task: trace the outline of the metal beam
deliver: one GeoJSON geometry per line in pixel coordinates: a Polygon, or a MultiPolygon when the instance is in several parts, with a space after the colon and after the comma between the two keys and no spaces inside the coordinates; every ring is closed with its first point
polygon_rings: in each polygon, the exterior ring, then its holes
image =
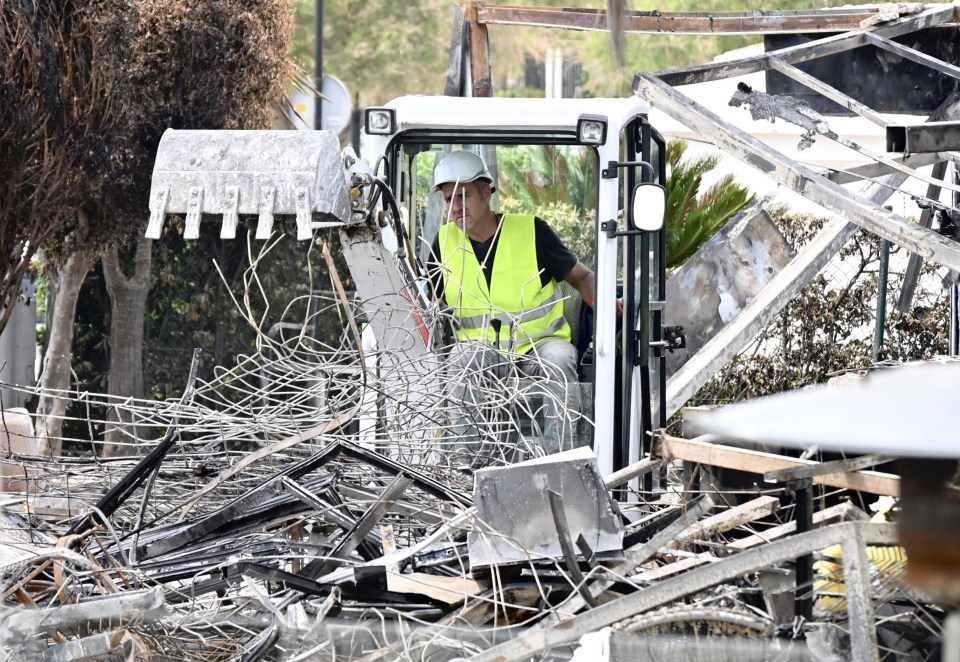
{"type": "Polygon", "coordinates": [[[958,19],[957,8],[952,4],[938,4],[934,5],[927,5],[927,9],[919,13],[905,16],[901,18],[874,26],[866,32],[890,39],[920,30],[948,23],[956,23],[958,19]]]}
{"type": "MultiPolygon", "coordinates": [[[[821,463],[813,461],[715,442],[710,434],[692,439],[685,439],[661,433],[655,454],[687,462],[729,469],[761,475],[799,470],[802,474],[800,467],[811,468],[815,471],[821,467],[821,463]]],[[[813,484],[886,496],[899,496],[901,483],[897,475],[876,471],[852,471],[844,473],[833,473],[812,477],[813,484]]]]}
{"type": "Polygon", "coordinates": [[[866,33],[866,41],[876,47],[899,56],[903,58],[931,68],[948,76],[960,79],[960,68],[944,61],[898,43],[878,34],[866,33]]]}
{"type": "MultiPolygon", "coordinates": [[[[597,631],[627,618],[656,608],[757,569],[779,564],[838,543],[844,545],[844,556],[857,554],[864,544],[896,544],[895,525],[860,522],[846,522],[791,536],[695,569],[602,605],[544,630],[530,630],[505,643],[492,647],[472,659],[478,662],[501,662],[526,659],[551,648],[574,643],[585,633],[597,631]]],[[[859,605],[849,613],[857,621],[851,624],[861,635],[851,640],[853,659],[873,660],[877,644],[863,631],[874,626],[864,620],[872,616],[872,606],[859,605]]],[[[861,566],[845,564],[845,568],[858,573],[861,566]]]]}
{"type": "Polygon", "coordinates": [[[68,604],[48,609],[25,609],[13,610],[5,616],[0,642],[7,645],[22,642],[28,637],[40,632],[77,627],[91,623],[106,622],[135,614],[140,621],[152,621],[162,617],[165,601],[163,588],[157,587],[151,589],[126,592],[84,600],[75,604],[68,604]]]}
{"type": "Polygon", "coordinates": [[[960,121],[944,121],[940,122],[931,122],[915,125],[895,125],[886,127],[886,148],[888,152],[917,153],[933,153],[956,150],[960,149],[960,121]]]}
{"type": "Polygon", "coordinates": [[[656,73],[657,77],[670,85],[683,85],[741,76],[766,70],[770,65],[770,58],[776,58],[786,63],[795,64],[847,51],[866,45],[868,36],[877,36],[890,39],[919,30],[955,21],[953,5],[936,5],[922,13],[892,21],[869,31],[857,30],[840,34],[742,59],[656,73]]]}
{"type": "MultiPolygon", "coordinates": [[[[150,559],[173,552],[191,543],[222,530],[222,527],[232,523],[235,528],[237,522],[265,507],[281,509],[285,502],[282,476],[277,476],[260,485],[213,512],[194,522],[188,524],[180,529],[169,532],[157,539],[149,540],[136,550],[137,558],[150,559]]],[[[333,474],[324,478],[325,487],[333,482],[333,474]]]]}
{"type": "Polygon", "coordinates": [[[488,33],[487,26],[478,21],[478,8],[476,3],[470,3],[466,9],[466,21],[469,26],[470,58],[470,78],[472,86],[472,97],[489,97],[493,96],[488,33]]]}
{"type": "Polygon", "coordinates": [[[870,561],[867,554],[867,543],[864,527],[855,527],[851,533],[843,537],[841,544],[842,559],[852,653],[854,658],[866,662],[880,662],[876,626],[874,620],[875,612],[871,592],[871,584],[870,561]]]}
{"type": "MultiPolygon", "coordinates": [[[[623,27],[627,34],[711,34],[844,32],[859,29],[861,22],[877,16],[879,9],[858,7],[846,9],[742,12],[693,12],[625,11],[623,27]]],[[[513,25],[591,31],[609,31],[606,9],[559,8],[480,5],[478,9],[479,22],[486,24],[513,25]]]]}
{"type": "MultiPolygon", "coordinates": [[[[762,54],[734,60],[667,71],[657,72],[653,74],[668,84],[677,86],[722,80],[727,78],[743,76],[767,70],[770,66],[770,59],[775,58],[787,63],[794,64],[847,51],[862,46],[865,42],[862,32],[848,32],[762,54]]],[[[643,74],[637,74],[634,81],[635,88],[643,74]]]]}
{"type": "MultiPolygon", "coordinates": [[[[871,179],[892,174],[896,170],[876,161],[844,169],[830,169],[821,171],[823,175],[837,184],[844,185],[871,179]]],[[[891,159],[912,169],[916,169],[942,163],[943,156],[938,154],[911,154],[891,159]]],[[[936,197],[928,193],[927,197],[936,197]]]]}
{"type": "Polygon", "coordinates": [[[775,180],[801,194],[809,200],[829,210],[846,217],[852,222],[877,235],[941,265],[960,271],[960,244],[915,224],[869,200],[864,200],[820,175],[811,168],[789,158],[736,127],[651,75],[640,75],[637,92],[657,107],[707,138],[720,148],[775,180]]]}
{"type": "Polygon", "coordinates": [[[400,498],[409,486],[413,483],[413,479],[401,473],[385,488],[378,501],[374,502],[357,521],[353,528],[347,532],[327,556],[313,560],[302,570],[301,574],[311,579],[316,579],[331,572],[339,566],[344,564],[351,554],[366,537],[391,505],[400,498]]]}
{"type": "Polygon", "coordinates": [[[445,75],[444,96],[463,96],[465,72],[465,54],[464,49],[468,47],[467,26],[463,7],[459,5],[453,5],[453,26],[450,50],[450,57],[448,67],[445,75]]]}
{"type": "Polygon", "coordinates": [[[892,461],[894,457],[889,455],[873,454],[840,460],[823,462],[811,465],[802,465],[789,468],[773,470],[765,472],[764,477],[765,482],[786,482],[850,472],[874,466],[892,461]]]}
{"type": "MultiPolygon", "coordinates": [[[[904,273],[900,294],[896,308],[901,313],[909,313],[912,308],[913,300],[922,265],[922,258],[912,253],[908,258],[908,263],[904,273]]],[[[933,210],[928,206],[922,210],[919,223],[923,227],[930,228],[932,224],[933,210]]],[[[931,175],[936,178],[944,179],[948,164],[944,161],[935,164],[931,175]]],[[[941,188],[930,184],[925,195],[929,199],[939,199],[941,188]]]]}

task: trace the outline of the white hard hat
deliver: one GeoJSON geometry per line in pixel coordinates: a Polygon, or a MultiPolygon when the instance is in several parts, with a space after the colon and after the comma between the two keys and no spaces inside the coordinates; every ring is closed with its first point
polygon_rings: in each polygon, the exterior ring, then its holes
{"type": "Polygon", "coordinates": [[[438,191],[443,184],[459,182],[463,183],[472,182],[478,179],[483,179],[492,184],[493,180],[487,169],[485,164],[481,157],[472,152],[462,150],[448,153],[435,168],[432,191],[438,191]]]}

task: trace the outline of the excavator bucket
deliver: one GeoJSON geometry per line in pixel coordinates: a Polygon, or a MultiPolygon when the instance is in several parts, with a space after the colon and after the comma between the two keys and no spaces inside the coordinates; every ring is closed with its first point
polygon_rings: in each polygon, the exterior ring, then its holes
{"type": "Polygon", "coordinates": [[[256,239],[268,239],[272,231],[275,214],[296,216],[298,239],[309,239],[313,228],[343,225],[349,220],[350,202],[339,142],[335,134],[329,131],[270,131],[183,130],[168,129],[160,141],[151,183],[150,218],[146,234],[147,238],[159,238],[166,214],[185,214],[185,239],[196,239],[199,235],[199,224],[203,214],[221,216],[221,238],[234,238],[240,214],[258,215],[256,239]]]}

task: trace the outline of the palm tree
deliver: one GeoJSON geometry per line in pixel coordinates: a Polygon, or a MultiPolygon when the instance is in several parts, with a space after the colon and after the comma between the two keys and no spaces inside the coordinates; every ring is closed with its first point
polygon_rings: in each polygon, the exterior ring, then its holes
{"type": "MultiPolygon", "coordinates": [[[[571,151],[549,146],[524,146],[498,153],[501,190],[501,211],[534,213],[548,220],[572,250],[589,265],[593,259],[593,239],[592,226],[582,220],[595,213],[597,191],[592,182],[596,165],[588,150],[571,151]]],[[[666,219],[667,267],[672,268],[682,264],[744,207],[754,200],[754,195],[728,175],[702,192],[703,178],[719,164],[719,155],[700,156],[694,159],[684,159],[688,144],[681,140],[669,141],[666,150],[666,158],[671,170],[666,182],[668,197],[666,219]]]]}
{"type": "Polygon", "coordinates": [[[581,209],[596,209],[597,195],[595,180],[597,164],[592,152],[587,148],[560,147],[553,145],[518,146],[498,153],[497,165],[499,169],[501,192],[504,196],[514,198],[527,210],[558,204],[572,205],[581,209]]]}
{"type": "Polygon", "coordinates": [[[672,268],[684,263],[688,259],[738,212],[753,200],[755,196],[735,181],[732,175],[725,176],[705,191],[701,192],[703,177],[718,165],[719,155],[702,156],[692,160],[683,160],[688,145],[685,140],[675,140],[668,143],[665,157],[672,171],[666,182],[667,194],[666,229],[667,267],[672,268]]]}

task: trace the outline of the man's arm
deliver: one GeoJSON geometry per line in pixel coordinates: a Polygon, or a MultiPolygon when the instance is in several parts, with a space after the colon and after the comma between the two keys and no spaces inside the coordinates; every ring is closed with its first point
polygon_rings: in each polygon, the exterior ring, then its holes
{"type": "Polygon", "coordinates": [[[575,288],[586,303],[592,307],[594,305],[595,293],[595,280],[593,272],[578,261],[566,276],[565,281],[575,288]]]}
{"type": "Polygon", "coordinates": [[[543,219],[537,218],[535,222],[536,232],[536,245],[538,266],[545,271],[547,279],[552,278],[556,281],[564,280],[577,290],[585,302],[592,307],[595,295],[595,285],[594,274],[577,259],[576,255],[565,246],[552,228],[543,219]]]}

